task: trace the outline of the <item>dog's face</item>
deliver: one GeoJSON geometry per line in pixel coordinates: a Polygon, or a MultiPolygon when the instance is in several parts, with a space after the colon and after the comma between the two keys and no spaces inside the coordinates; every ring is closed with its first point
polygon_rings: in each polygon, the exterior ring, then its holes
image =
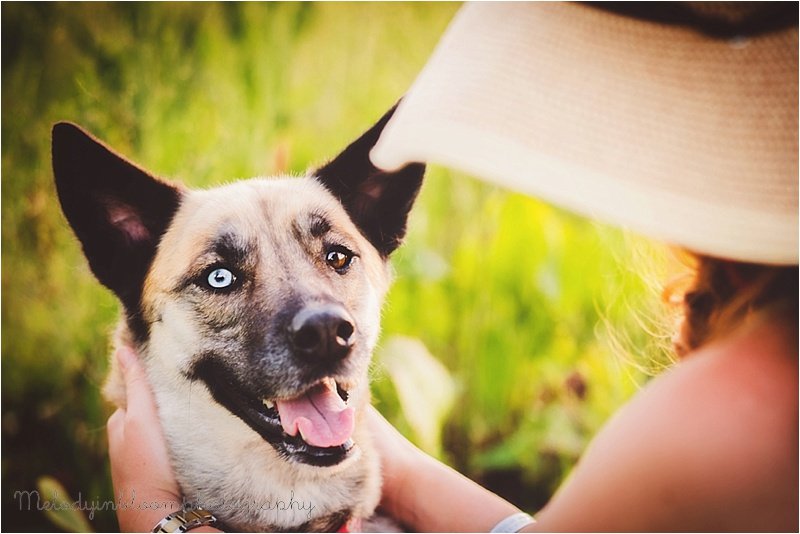
{"type": "Polygon", "coordinates": [[[149,327],[150,353],[163,353],[161,374],[181,373],[190,380],[203,382],[216,401],[272,444],[286,459],[321,466],[337,464],[347,457],[353,446],[354,412],[368,396],[367,369],[379,328],[380,303],[389,283],[384,259],[349,218],[343,206],[317,181],[297,179],[272,179],[241,182],[218,189],[186,194],[159,248],[145,281],[142,297],[143,316],[149,327]]]}
{"type": "MultiPolygon", "coordinates": [[[[271,455],[288,468],[269,466],[269,470],[286,478],[287,468],[318,469],[342,464],[359,450],[358,415],[368,401],[367,369],[379,329],[380,305],[389,284],[387,260],[404,236],[407,216],[421,184],[424,166],[412,165],[390,174],[371,166],[368,155],[392,111],[329,163],[301,178],[252,179],[205,191],[192,191],[161,181],[122,158],[73,124],[59,123],[53,129],[53,165],[59,197],[65,214],[80,241],[95,276],[118,295],[124,306],[126,329],[144,359],[176,462],[190,467],[176,466],[182,485],[248,495],[261,490],[251,479],[246,471],[234,476],[243,459],[227,457],[228,467],[194,476],[195,463],[214,457],[213,446],[226,446],[237,454],[271,455]],[[186,416],[199,416],[213,429],[207,445],[192,438],[182,441],[180,428],[192,428],[186,416]]],[[[365,484],[363,475],[342,485],[349,488],[365,484]]],[[[243,460],[260,466],[259,459],[251,456],[243,460]]],[[[258,521],[262,518],[242,515],[242,521],[258,521]]]]}

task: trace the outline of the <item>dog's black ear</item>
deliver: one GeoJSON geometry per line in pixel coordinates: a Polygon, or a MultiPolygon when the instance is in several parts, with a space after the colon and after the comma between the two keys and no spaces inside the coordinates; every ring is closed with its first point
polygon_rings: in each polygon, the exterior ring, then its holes
{"type": "Polygon", "coordinates": [[[52,162],[58,196],[64,213],[81,243],[92,270],[100,282],[116,293],[125,306],[129,316],[137,313],[144,279],[154,256],[159,241],[177,209],[182,195],[181,190],[154,177],[118,155],[79,127],[71,123],[59,122],[52,129],[52,162]]]}
{"type": "Polygon", "coordinates": [[[395,172],[384,172],[370,163],[369,153],[377,141],[382,131],[394,112],[396,106],[390,110],[372,127],[334,159],[314,173],[318,180],[341,201],[353,221],[372,244],[385,258],[399,246],[405,234],[408,214],[421,186],[425,168],[422,164],[411,164],[395,172]]]}

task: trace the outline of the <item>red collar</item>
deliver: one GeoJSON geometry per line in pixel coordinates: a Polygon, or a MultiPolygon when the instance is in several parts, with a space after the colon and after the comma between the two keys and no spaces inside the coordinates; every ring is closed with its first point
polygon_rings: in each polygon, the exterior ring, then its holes
{"type": "Polygon", "coordinates": [[[344,522],[340,528],[335,532],[342,533],[355,533],[362,532],[362,523],[360,518],[352,518],[352,517],[344,522]]]}

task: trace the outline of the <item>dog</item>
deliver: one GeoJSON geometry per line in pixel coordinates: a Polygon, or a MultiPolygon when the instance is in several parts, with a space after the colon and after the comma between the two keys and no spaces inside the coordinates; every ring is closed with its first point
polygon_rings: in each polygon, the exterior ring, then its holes
{"type": "MultiPolygon", "coordinates": [[[[52,163],[59,201],[96,278],[119,297],[123,311],[114,342],[136,348],[153,391],[175,473],[186,499],[212,511],[223,528],[241,531],[335,531],[371,517],[379,501],[381,481],[378,458],[364,421],[369,399],[368,368],[378,336],[381,305],[391,280],[389,257],[405,236],[408,215],[423,181],[424,165],[413,164],[395,172],[383,172],[370,164],[369,153],[395,108],[329,162],[301,177],[254,178],[206,190],[192,190],[153,176],[72,123],[58,122],[52,130],[52,163]]],[[[103,394],[117,406],[125,406],[124,386],[113,359],[103,394]]]]}

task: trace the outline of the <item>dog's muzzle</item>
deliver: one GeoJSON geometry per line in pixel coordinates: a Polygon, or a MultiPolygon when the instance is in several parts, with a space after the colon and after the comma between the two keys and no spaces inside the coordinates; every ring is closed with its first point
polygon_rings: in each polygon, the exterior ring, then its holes
{"type": "Polygon", "coordinates": [[[249,392],[225,365],[213,357],[205,357],[194,366],[191,378],[202,381],[208,388],[215,401],[244,422],[274,447],[278,453],[288,460],[321,467],[337,465],[346,459],[354,452],[355,444],[351,438],[355,417],[353,408],[347,405],[349,394],[330,377],[323,378],[291,398],[270,400],[257,397],[249,392]]]}
{"type": "Polygon", "coordinates": [[[345,358],[350,352],[355,340],[355,327],[354,322],[349,313],[339,304],[326,303],[305,306],[294,316],[289,325],[288,330],[289,340],[295,354],[304,361],[313,364],[335,363],[345,358]]]}

